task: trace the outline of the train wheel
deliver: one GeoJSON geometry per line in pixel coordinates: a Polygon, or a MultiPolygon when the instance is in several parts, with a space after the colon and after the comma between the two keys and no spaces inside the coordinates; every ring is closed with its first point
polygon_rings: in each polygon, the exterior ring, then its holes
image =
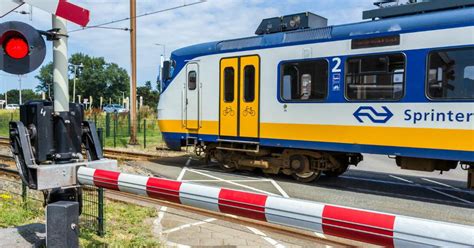
{"type": "Polygon", "coordinates": [[[224,161],[226,162],[219,163],[220,168],[224,171],[227,172],[235,172],[237,169],[237,164],[236,166],[235,162],[229,161],[224,161]]]}
{"type": "Polygon", "coordinates": [[[342,166],[334,170],[326,171],[325,170],[324,175],[328,176],[329,177],[337,177],[343,174],[348,170],[349,166],[348,164],[344,165],[340,165],[342,166]]]}
{"type": "Polygon", "coordinates": [[[194,151],[196,155],[196,156],[201,157],[202,157],[205,152],[205,147],[201,145],[197,145],[194,147],[194,151]]]}
{"type": "Polygon", "coordinates": [[[292,175],[297,181],[305,183],[308,183],[318,179],[321,175],[321,171],[315,171],[310,169],[310,165],[308,157],[307,157],[303,155],[294,155],[290,157],[290,166],[293,172],[292,175]]]}
{"type": "Polygon", "coordinates": [[[318,179],[321,175],[321,171],[309,171],[311,172],[301,173],[294,173],[292,174],[293,178],[300,182],[305,183],[309,183],[314,181],[318,179]]]}

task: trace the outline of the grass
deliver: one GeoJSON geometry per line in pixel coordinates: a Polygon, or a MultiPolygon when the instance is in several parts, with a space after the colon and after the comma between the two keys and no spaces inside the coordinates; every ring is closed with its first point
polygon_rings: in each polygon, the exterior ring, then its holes
{"type": "MultiPolygon", "coordinates": [[[[104,237],[100,237],[92,230],[81,229],[80,238],[80,247],[160,247],[159,240],[154,237],[152,233],[152,221],[147,221],[156,217],[157,213],[155,209],[122,203],[106,201],[106,228],[107,232],[104,237]]],[[[20,197],[5,193],[7,194],[0,194],[0,228],[19,226],[34,223],[44,223],[44,210],[41,204],[36,203],[29,206],[25,209],[20,197]]]]}
{"type": "Polygon", "coordinates": [[[8,193],[2,193],[0,196],[0,227],[2,228],[16,226],[20,226],[28,224],[37,222],[41,222],[44,218],[44,212],[42,208],[41,203],[37,202],[30,201],[26,203],[29,207],[25,207],[25,203],[23,203],[21,198],[15,196],[8,193]]]}
{"type": "Polygon", "coordinates": [[[159,240],[153,237],[152,231],[152,222],[146,220],[156,217],[157,213],[155,209],[122,203],[107,201],[106,206],[106,226],[107,234],[103,237],[99,237],[93,231],[89,230],[82,231],[80,241],[82,247],[101,247],[105,246],[110,247],[159,247],[160,245],[159,240]]]}
{"type": "Polygon", "coordinates": [[[17,110],[7,110],[1,109],[0,112],[0,136],[5,137],[9,136],[9,122],[12,120],[19,120],[19,111],[17,110]]]}

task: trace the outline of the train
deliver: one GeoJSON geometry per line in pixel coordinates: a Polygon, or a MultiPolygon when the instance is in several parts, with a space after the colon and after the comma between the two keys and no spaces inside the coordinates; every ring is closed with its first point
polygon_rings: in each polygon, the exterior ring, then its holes
{"type": "Polygon", "coordinates": [[[363,160],[363,154],[383,154],[395,159],[397,165],[403,169],[423,171],[448,171],[459,166],[467,170],[474,167],[474,0],[443,1],[431,0],[383,7],[363,12],[364,20],[357,23],[329,26],[326,18],[309,12],[264,19],[258,28],[255,36],[198,44],[175,50],[168,61],[163,63],[161,96],[157,107],[159,125],[168,148],[178,150],[185,146],[194,148],[196,152],[218,162],[224,171],[261,169],[265,173],[290,175],[300,182],[311,182],[323,175],[334,177],[341,175],[352,165],[356,165],[363,160]]]}

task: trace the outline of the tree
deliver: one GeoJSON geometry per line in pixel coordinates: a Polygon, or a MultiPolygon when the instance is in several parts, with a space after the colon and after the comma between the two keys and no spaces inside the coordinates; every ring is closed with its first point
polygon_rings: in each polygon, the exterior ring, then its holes
{"type": "MultiPolygon", "coordinates": [[[[35,93],[32,89],[23,89],[22,92],[22,102],[25,103],[28,101],[33,100],[41,100],[42,98],[41,94],[39,94],[35,93]]],[[[7,93],[8,100],[8,104],[19,104],[19,90],[15,89],[11,90],[10,89],[7,93]]],[[[4,99],[4,94],[2,94],[0,99],[4,99]]]]}
{"type": "Polygon", "coordinates": [[[36,87],[36,91],[39,92],[44,92],[46,93],[48,97],[52,97],[53,93],[53,62],[49,62],[49,63],[41,67],[39,74],[34,77],[39,80],[40,84],[36,87]],[[51,93],[51,95],[50,96],[47,94],[51,93]]]}
{"type": "Polygon", "coordinates": [[[159,98],[159,93],[157,90],[153,90],[152,85],[150,81],[147,81],[144,86],[137,87],[137,96],[139,96],[143,97],[143,104],[148,106],[153,107],[157,105],[159,98]]]}
{"type": "MultiPolygon", "coordinates": [[[[127,71],[116,64],[106,62],[103,57],[93,57],[80,53],[76,53],[71,56],[69,60],[70,64],[83,64],[83,68],[81,72],[77,77],[76,86],[76,101],[77,99],[77,95],[81,95],[82,99],[92,97],[94,98],[93,105],[97,108],[99,105],[99,98],[103,97],[106,103],[110,97],[114,102],[118,102],[124,92],[128,96],[129,88],[129,77],[127,71]]],[[[51,62],[40,69],[40,74],[36,77],[41,83],[37,88],[38,91],[48,92],[48,83],[52,83],[53,79],[52,73],[53,71],[53,66],[51,62]]],[[[73,81],[72,77],[69,81],[69,86],[70,98],[72,102],[73,81]]],[[[74,75],[73,70],[69,75],[74,75]]],[[[50,92],[53,92],[52,87],[50,92]]]]}

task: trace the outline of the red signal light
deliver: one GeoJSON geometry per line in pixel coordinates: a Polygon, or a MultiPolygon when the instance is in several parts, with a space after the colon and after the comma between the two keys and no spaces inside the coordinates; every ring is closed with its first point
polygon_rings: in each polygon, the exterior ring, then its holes
{"type": "Polygon", "coordinates": [[[21,59],[25,57],[29,54],[29,48],[28,44],[23,38],[19,37],[12,37],[5,41],[4,49],[6,54],[12,58],[17,59],[21,59]]]}

